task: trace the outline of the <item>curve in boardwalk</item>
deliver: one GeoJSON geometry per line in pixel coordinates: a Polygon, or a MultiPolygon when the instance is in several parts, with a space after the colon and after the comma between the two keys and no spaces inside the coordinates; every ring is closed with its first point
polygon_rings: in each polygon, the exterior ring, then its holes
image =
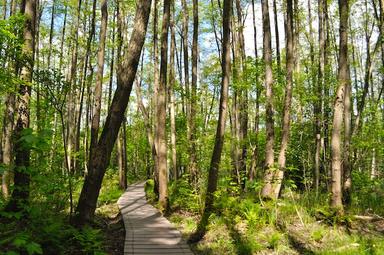
{"type": "Polygon", "coordinates": [[[124,249],[124,254],[167,254],[171,255],[180,254],[186,254],[193,255],[189,247],[186,242],[182,240],[181,233],[176,229],[173,226],[158,210],[151,205],[147,203],[145,195],[144,186],[144,182],[129,186],[123,195],[119,198],[118,203],[123,219],[126,231],[126,235],[124,249]]]}

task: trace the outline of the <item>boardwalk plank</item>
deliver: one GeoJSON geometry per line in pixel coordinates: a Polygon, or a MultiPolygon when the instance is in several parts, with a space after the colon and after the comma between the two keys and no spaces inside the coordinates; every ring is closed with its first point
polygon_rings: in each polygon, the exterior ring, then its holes
{"type": "Polygon", "coordinates": [[[140,184],[130,185],[117,202],[121,212],[126,230],[126,235],[124,247],[124,254],[138,254],[142,255],[167,254],[173,255],[180,254],[184,254],[193,255],[193,254],[186,242],[182,240],[181,233],[164,217],[161,214],[156,208],[147,203],[144,190],[144,183],[138,183],[140,184]]]}

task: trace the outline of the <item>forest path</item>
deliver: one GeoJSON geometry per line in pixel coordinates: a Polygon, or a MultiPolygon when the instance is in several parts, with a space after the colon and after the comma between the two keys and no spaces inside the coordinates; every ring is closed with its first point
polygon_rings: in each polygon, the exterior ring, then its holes
{"type": "Polygon", "coordinates": [[[130,185],[124,193],[119,199],[117,203],[123,217],[126,233],[124,248],[124,254],[167,254],[171,255],[182,254],[186,254],[193,255],[189,247],[186,242],[182,240],[181,233],[155,208],[147,202],[144,189],[145,182],[130,185]]]}

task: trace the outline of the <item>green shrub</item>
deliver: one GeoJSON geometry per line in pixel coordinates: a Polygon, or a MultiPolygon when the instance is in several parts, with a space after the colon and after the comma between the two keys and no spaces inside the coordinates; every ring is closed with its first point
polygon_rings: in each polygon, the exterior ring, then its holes
{"type": "Polygon", "coordinates": [[[184,176],[178,180],[171,183],[169,190],[169,200],[171,207],[176,208],[181,208],[188,211],[196,213],[200,212],[202,207],[202,203],[199,195],[193,188],[188,180],[188,176],[184,176]]]}
{"type": "Polygon", "coordinates": [[[80,231],[74,232],[74,239],[80,244],[82,251],[86,254],[106,254],[102,252],[103,245],[101,231],[97,229],[94,229],[90,227],[85,227],[80,231]]]}

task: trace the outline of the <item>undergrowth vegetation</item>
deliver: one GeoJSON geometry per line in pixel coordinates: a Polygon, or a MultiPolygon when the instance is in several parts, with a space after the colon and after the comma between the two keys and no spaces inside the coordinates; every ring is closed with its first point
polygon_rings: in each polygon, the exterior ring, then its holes
{"type": "MultiPolygon", "coordinates": [[[[116,203],[123,191],[119,189],[117,173],[115,169],[109,169],[107,172],[103,182],[103,188],[101,191],[95,223],[91,226],[86,226],[81,229],[76,228],[69,224],[70,219],[68,218],[69,210],[68,193],[61,190],[67,188],[65,179],[62,175],[58,174],[57,178],[48,179],[43,176],[38,176],[34,177],[33,194],[33,199],[27,209],[29,214],[28,218],[21,217],[19,213],[8,213],[0,210],[0,254],[8,255],[19,254],[106,254],[106,225],[105,221],[112,217],[116,217],[118,210],[116,203]]],[[[80,190],[80,183],[76,182],[74,190],[74,197],[78,197],[80,190]]],[[[0,209],[5,205],[5,200],[0,197],[0,209]]]]}
{"type": "MultiPolygon", "coordinates": [[[[259,199],[260,185],[256,183],[247,183],[247,192],[238,192],[229,185],[225,180],[221,180],[221,185],[215,195],[215,212],[210,216],[207,234],[202,241],[191,246],[196,254],[384,254],[384,219],[377,215],[378,219],[370,222],[362,221],[355,217],[356,214],[366,214],[368,207],[370,212],[382,215],[382,201],[369,199],[377,185],[383,185],[383,183],[373,183],[357,185],[353,187],[360,192],[354,192],[352,209],[342,216],[339,215],[328,206],[328,198],[326,192],[321,192],[316,195],[313,191],[301,193],[287,183],[280,199],[275,201],[264,201],[259,199]]],[[[186,239],[196,230],[203,206],[202,199],[191,185],[187,176],[171,183],[169,190],[171,211],[169,218],[182,232],[186,239]]],[[[153,191],[153,181],[149,180],[146,186],[147,197],[152,202],[156,201],[153,191]]],[[[371,181],[361,176],[364,181],[371,181]]],[[[358,176],[354,176],[356,181],[358,176]]]]}

